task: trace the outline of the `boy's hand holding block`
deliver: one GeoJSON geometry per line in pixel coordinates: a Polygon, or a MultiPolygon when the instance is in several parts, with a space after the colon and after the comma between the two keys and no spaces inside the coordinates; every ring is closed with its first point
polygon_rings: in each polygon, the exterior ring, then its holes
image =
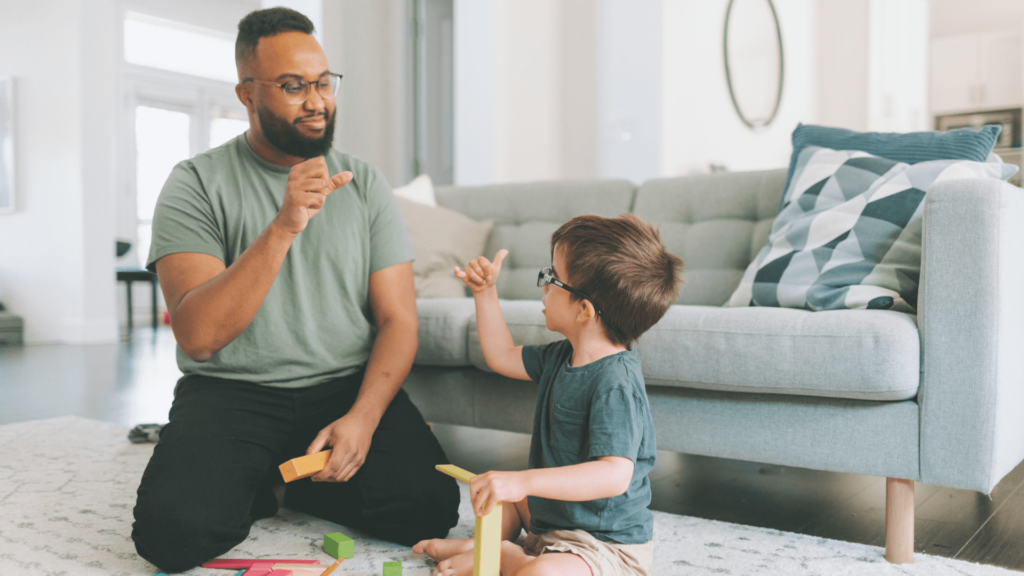
{"type": "MultiPolygon", "coordinates": [[[[499,576],[500,572],[502,513],[502,503],[498,502],[493,510],[485,516],[475,518],[474,539],[474,561],[473,576],[499,576]]],[[[434,466],[437,470],[467,484],[477,475],[454,465],[447,464],[434,466]]]]}
{"type": "Polygon", "coordinates": [[[279,466],[279,469],[286,483],[311,476],[323,470],[332,454],[332,450],[327,450],[314,454],[292,459],[279,466]]]}

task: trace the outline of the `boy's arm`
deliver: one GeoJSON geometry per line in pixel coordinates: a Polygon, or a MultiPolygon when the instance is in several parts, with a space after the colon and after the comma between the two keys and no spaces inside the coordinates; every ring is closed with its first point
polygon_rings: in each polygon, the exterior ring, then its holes
{"type": "Polygon", "coordinates": [[[472,291],[474,295],[479,339],[486,363],[494,371],[507,377],[523,380],[531,380],[527,373],[522,358],[522,346],[515,346],[512,338],[501,312],[495,282],[500,272],[501,263],[509,251],[500,250],[492,263],[482,256],[467,264],[465,272],[456,267],[454,272],[472,291]]]}
{"type": "Polygon", "coordinates": [[[476,515],[483,516],[490,512],[499,501],[518,501],[528,496],[535,496],[554,500],[578,502],[614,497],[625,493],[632,479],[634,464],[631,459],[617,456],[605,456],[588,462],[562,467],[532,469],[518,472],[491,471],[474,477],[470,483],[471,497],[476,515]]]}
{"type": "Polygon", "coordinates": [[[515,346],[509,330],[503,318],[500,308],[496,290],[493,286],[482,292],[474,293],[479,339],[486,363],[494,371],[507,377],[523,380],[531,380],[525,369],[522,357],[522,346],[515,346]]]}

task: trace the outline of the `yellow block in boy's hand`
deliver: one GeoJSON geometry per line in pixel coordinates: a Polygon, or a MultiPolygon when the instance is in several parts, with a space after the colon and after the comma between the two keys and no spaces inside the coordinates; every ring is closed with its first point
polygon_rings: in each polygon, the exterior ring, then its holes
{"type": "MultiPolygon", "coordinates": [[[[502,503],[498,502],[493,510],[485,516],[475,518],[474,541],[474,563],[473,576],[499,576],[500,566],[500,555],[502,520],[502,503]]],[[[476,475],[452,464],[434,466],[437,470],[467,484],[476,475]]]]}
{"type": "Polygon", "coordinates": [[[318,453],[297,458],[291,459],[278,467],[286,483],[311,476],[323,470],[332,453],[332,450],[326,450],[318,453]]]}
{"type": "Polygon", "coordinates": [[[493,510],[484,517],[476,517],[474,533],[474,565],[473,576],[500,576],[501,539],[503,506],[499,501],[493,510]]]}
{"type": "Polygon", "coordinates": [[[477,475],[451,464],[447,464],[445,465],[436,465],[435,468],[439,471],[452,477],[458,480],[468,484],[472,478],[477,475]]]}

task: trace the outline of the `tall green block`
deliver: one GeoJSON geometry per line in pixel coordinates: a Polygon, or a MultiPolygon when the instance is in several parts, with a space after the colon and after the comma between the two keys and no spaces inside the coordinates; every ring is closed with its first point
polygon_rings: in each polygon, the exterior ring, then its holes
{"type": "Polygon", "coordinates": [[[336,533],[326,534],[324,538],[324,551],[332,556],[336,558],[344,558],[349,559],[354,557],[354,540],[337,531],[336,533]]]}
{"type": "Polygon", "coordinates": [[[384,562],[383,569],[383,576],[402,576],[402,562],[384,562]]]}

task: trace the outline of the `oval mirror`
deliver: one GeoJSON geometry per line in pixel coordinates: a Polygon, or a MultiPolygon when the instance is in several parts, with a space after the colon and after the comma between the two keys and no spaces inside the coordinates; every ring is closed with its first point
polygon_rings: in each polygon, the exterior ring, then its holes
{"type": "Polygon", "coordinates": [[[750,128],[756,130],[767,127],[775,117],[781,101],[783,82],[783,48],[778,18],[771,0],[730,0],[726,14],[724,38],[724,55],[726,76],[733,104],[741,120],[750,128]]]}

